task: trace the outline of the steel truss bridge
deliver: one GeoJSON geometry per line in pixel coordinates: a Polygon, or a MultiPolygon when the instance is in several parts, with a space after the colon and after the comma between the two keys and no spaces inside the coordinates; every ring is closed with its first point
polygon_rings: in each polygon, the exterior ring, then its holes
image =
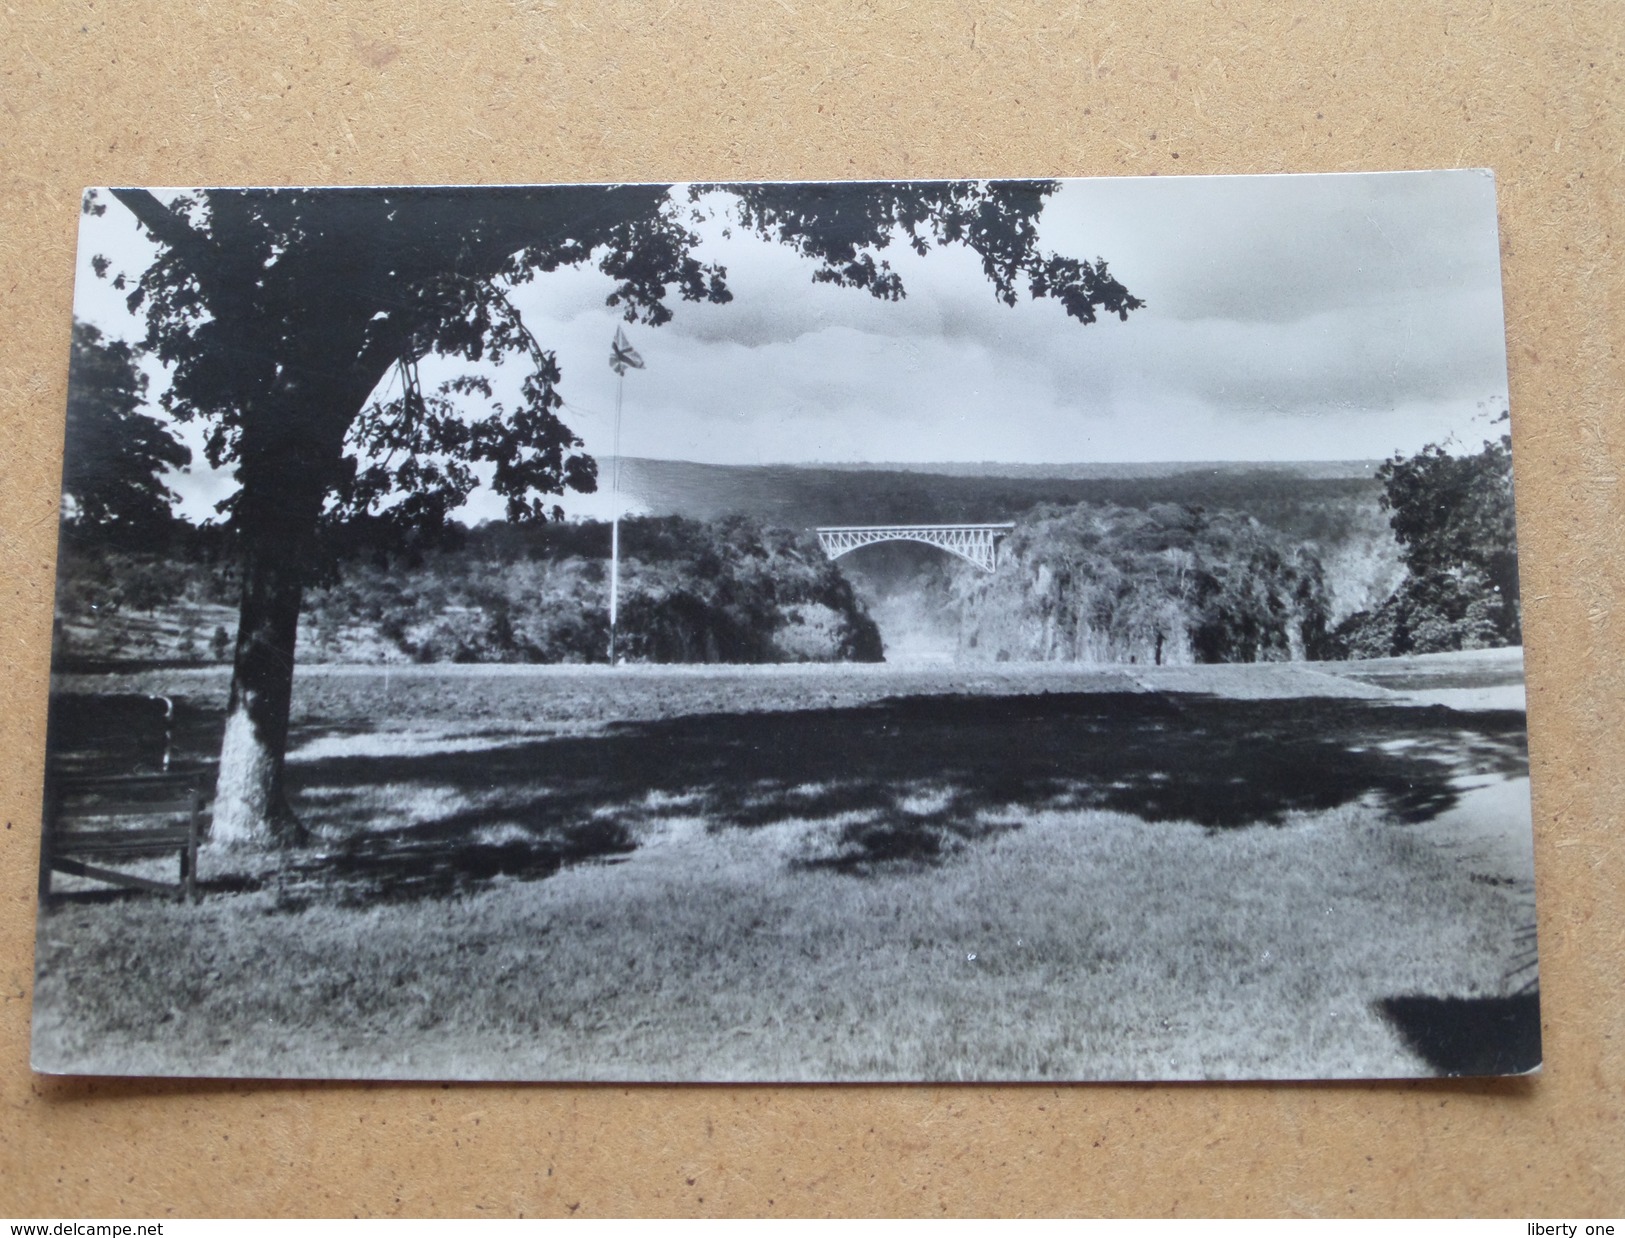
{"type": "Polygon", "coordinates": [[[981,523],[977,524],[941,524],[819,527],[815,531],[825,552],[833,560],[861,547],[882,542],[907,540],[920,542],[937,547],[962,558],[988,573],[994,572],[997,564],[997,543],[1015,527],[1014,523],[981,523]]]}

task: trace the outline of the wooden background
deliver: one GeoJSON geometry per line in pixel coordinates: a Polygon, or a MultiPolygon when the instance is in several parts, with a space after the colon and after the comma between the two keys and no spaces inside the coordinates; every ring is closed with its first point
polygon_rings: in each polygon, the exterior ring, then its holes
{"type": "Polygon", "coordinates": [[[1621,793],[1622,623],[1612,616],[1622,577],[1622,327],[1622,9],[1610,3],[1393,2],[1353,4],[940,3],[501,0],[344,6],[334,0],[199,0],[189,3],[21,2],[0,11],[0,816],[0,1215],[249,1214],[1614,1214],[1625,1212],[1621,793]],[[1491,1082],[1278,1086],[669,1088],[203,1084],[45,1079],[29,1073],[27,1052],[36,854],[58,485],[78,193],[85,184],[239,184],[1169,174],[1488,166],[1498,172],[1524,576],[1547,1063],[1539,1078],[1491,1082]]]}

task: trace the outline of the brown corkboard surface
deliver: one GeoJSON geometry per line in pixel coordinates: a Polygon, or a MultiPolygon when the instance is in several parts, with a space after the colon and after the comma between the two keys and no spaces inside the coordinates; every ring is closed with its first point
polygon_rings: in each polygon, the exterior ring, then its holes
{"type": "Polygon", "coordinates": [[[1625,900],[1621,896],[1625,626],[1611,612],[1625,579],[1624,306],[1614,236],[1625,230],[1620,11],[1615,5],[1448,3],[1292,6],[1252,0],[1176,9],[1125,3],[603,3],[545,0],[446,6],[405,0],[373,6],[241,0],[131,5],[35,0],[0,9],[0,445],[0,1213],[26,1217],[319,1214],[1398,1214],[1619,1215],[1625,1211],[1625,900]],[[78,191],[87,184],[244,184],[1168,174],[1427,168],[1488,165],[1499,179],[1525,602],[1547,1066],[1537,1079],[1380,1085],[687,1088],[284,1085],[59,1080],[31,1075],[27,1063],[35,882],[59,474],[78,191]]]}

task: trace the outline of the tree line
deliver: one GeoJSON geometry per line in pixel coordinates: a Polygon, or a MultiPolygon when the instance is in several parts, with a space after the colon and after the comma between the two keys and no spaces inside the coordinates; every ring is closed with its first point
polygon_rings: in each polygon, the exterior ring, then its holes
{"type": "MultiPolygon", "coordinates": [[[[1334,625],[1332,585],[1318,545],[1241,512],[1167,503],[1042,505],[1022,517],[993,576],[946,566],[916,584],[954,616],[964,659],[1148,664],[1378,657],[1513,644],[1520,640],[1509,446],[1504,439],[1462,456],[1431,447],[1412,457],[1396,456],[1378,469],[1383,506],[1406,571],[1397,589],[1334,625]]],[[[403,542],[389,525],[355,521],[331,530],[301,614],[301,656],[314,662],[590,662],[607,660],[607,523],[488,523],[472,529],[450,521],[431,538],[403,542]]],[[[884,656],[880,632],[848,579],[806,531],[780,530],[744,516],[704,522],[668,516],[623,521],[621,653],[634,662],[876,661],[884,656]]],[[[191,525],[148,510],[141,539],[131,540],[132,521],[67,521],[58,571],[58,665],[229,661],[232,611],[241,584],[229,525],[191,525]]]]}
{"type": "Polygon", "coordinates": [[[951,590],[959,613],[961,655],[979,659],[1161,664],[1369,658],[1458,651],[1519,644],[1521,629],[1510,439],[1504,435],[1475,452],[1453,453],[1438,445],[1387,459],[1377,470],[1380,506],[1404,567],[1404,578],[1386,597],[1333,623],[1333,597],[1320,544],[1263,523],[1250,513],[1179,504],[1042,506],[1028,515],[1009,539],[993,577],[960,571],[951,590]]]}
{"type": "MultiPolygon", "coordinates": [[[[469,529],[453,522],[430,547],[362,546],[352,530],[341,559],[307,592],[298,635],[303,659],[317,663],[462,662],[586,663],[607,661],[609,525],[599,522],[518,525],[496,522],[469,529]]],[[[883,655],[879,631],[844,576],[809,533],[774,529],[743,517],[706,523],[670,517],[628,519],[622,525],[621,609],[618,656],[636,662],[879,661],[883,655]]],[[[85,535],[65,540],[59,564],[57,653],[60,669],[151,663],[229,662],[231,608],[239,587],[227,531],[179,525],[164,550],[144,550],[85,535]]]]}
{"type": "MultiPolygon", "coordinates": [[[[1168,502],[1039,504],[1024,516],[995,575],[936,573],[929,585],[958,620],[962,657],[1146,663],[1380,657],[1515,644],[1521,639],[1510,440],[1505,435],[1465,454],[1434,445],[1386,460],[1376,472],[1379,510],[1405,570],[1396,589],[1333,623],[1339,581],[1325,558],[1347,559],[1354,543],[1383,536],[1355,525],[1348,498],[1255,513],[1168,502]]],[[[322,525],[312,543],[300,629],[306,656],[323,661],[594,661],[607,657],[606,524],[496,521],[471,531],[453,520],[419,523],[359,512],[322,525]]],[[[239,529],[231,522],[194,525],[173,519],[163,470],[184,465],[191,454],[145,406],[145,382],[130,347],[79,323],[74,339],[59,614],[59,652],[74,662],[226,660],[234,648],[231,613],[242,589],[239,529]]],[[[741,517],[704,522],[671,518],[626,521],[624,654],[642,661],[879,660],[880,634],[850,585],[809,536],[741,517]]]]}
{"type": "Polygon", "coordinates": [[[1155,503],[1143,510],[1106,504],[1040,508],[1019,525],[1004,548],[999,568],[991,577],[960,573],[956,590],[961,619],[960,654],[976,659],[1161,664],[1303,660],[1328,656],[1329,603],[1322,567],[1314,549],[1243,513],[1155,503]]]}
{"type": "MultiPolygon", "coordinates": [[[[359,661],[355,641],[371,641],[379,655],[420,661],[581,663],[607,661],[609,528],[600,521],[527,527],[496,523],[471,530],[424,554],[411,567],[368,560],[350,564],[335,583],[312,590],[306,608],[305,648],[315,660],[359,661]]],[[[746,663],[801,661],[879,661],[882,656],[880,634],[848,582],[808,533],[769,528],[743,517],[706,523],[666,516],[623,520],[617,657],[633,662],[746,663]]]]}

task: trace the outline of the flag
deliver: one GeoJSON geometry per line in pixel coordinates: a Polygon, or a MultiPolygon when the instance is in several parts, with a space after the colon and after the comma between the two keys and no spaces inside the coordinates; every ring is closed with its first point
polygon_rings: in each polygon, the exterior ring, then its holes
{"type": "Polygon", "coordinates": [[[628,368],[645,368],[645,363],[636,349],[632,347],[622,328],[618,326],[613,342],[609,364],[616,373],[623,376],[628,368]]]}

